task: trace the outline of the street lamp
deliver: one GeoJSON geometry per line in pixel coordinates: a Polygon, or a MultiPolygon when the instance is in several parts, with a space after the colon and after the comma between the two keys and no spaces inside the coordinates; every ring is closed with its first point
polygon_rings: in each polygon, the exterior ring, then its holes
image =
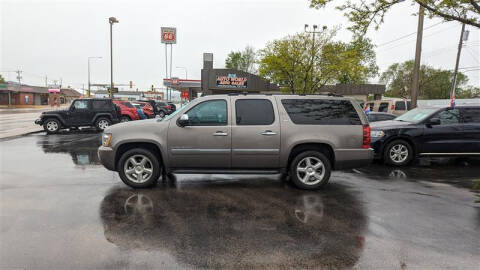
{"type": "Polygon", "coordinates": [[[100,59],[103,57],[88,57],[88,82],[87,97],[90,97],[91,93],[91,88],[90,90],[91,85],[90,80],[90,59],[100,59]]]}
{"type": "Polygon", "coordinates": [[[185,73],[185,79],[188,79],[188,75],[187,68],[185,67],[178,66],[175,68],[184,69],[185,73]]]}
{"type": "Polygon", "coordinates": [[[111,17],[109,18],[110,30],[110,45],[111,71],[111,79],[109,95],[110,98],[113,98],[114,85],[113,80],[113,55],[112,36],[112,27],[114,23],[119,23],[119,22],[115,17],[111,17]]]}

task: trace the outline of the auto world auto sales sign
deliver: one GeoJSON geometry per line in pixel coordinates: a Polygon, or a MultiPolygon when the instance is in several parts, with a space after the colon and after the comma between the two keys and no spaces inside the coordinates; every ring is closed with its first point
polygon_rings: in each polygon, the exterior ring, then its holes
{"type": "Polygon", "coordinates": [[[227,76],[223,75],[221,75],[217,76],[216,81],[216,86],[218,87],[231,88],[247,88],[248,78],[246,77],[239,77],[238,78],[236,74],[228,74],[227,76]]]}

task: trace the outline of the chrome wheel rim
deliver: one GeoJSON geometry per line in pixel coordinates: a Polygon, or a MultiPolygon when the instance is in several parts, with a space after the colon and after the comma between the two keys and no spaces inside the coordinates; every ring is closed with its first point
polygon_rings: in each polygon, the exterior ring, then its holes
{"type": "Polygon", "coordinates": [[[135,183],[143,183],[148,181],[152,177],[153,171],[153,164],[149,158],[144,155],[138,154],[134,155],[127,159],[124,165],[124,172],[128,180],[129,180],[135,183]]]}
{"type": "Polygon", "coordinates": [[[325,167],[323,162],[319,158],[315,157],[304,157],[297,165],[296,171],[298,179],[303,183],[307,185],[314,185],[318,183],[323,180],[325,173],[325,167]]]}
{"type": "Polygon", "coordinates": [[[121,122],[127,122],[130,120],[126,117],[122,117],[121,120],[121,122]]]}
{"type": "Polygon", "coordinates": [[[165,117],[165,114],[162,110],[159,114],[160,117],[163,118],[165,117]]]}
{"type": "Polygon", "coordinates": [[[104,129],[108,127],[109,125],[108,121],[103,119],[99,121],[98,126],[99,128],[103,130],[104,129]]]}
{"type": "Polygon", "coordinates": [[[390,159],[394,162],[397,163],[401,163],[407,160],[409,154],[407,146],[403,144],[396,144],[390,148],[389,155],[390,159]]]}
{"type": "Polygon", "coordinates": [[[58,125],[57,122],[53,121],[48,121],[46,127],[47,125],[47,130],[50,131],[56,131],[58,129],[58,125]]]}

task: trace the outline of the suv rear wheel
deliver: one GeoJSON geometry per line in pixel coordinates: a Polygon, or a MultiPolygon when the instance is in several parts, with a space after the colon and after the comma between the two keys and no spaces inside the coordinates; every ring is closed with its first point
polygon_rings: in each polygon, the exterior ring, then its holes
{"type": "Polygon", "coordinates": [[[43,125],[44,129],[48,134],[52,134],[57,133],[60,129],[60,123],[57,119],[53,118],[50,118],[45,121],[43,125]]]}
{"type": "Polygon", "coordinates": [[[388,144],[385,148],[384,153],[384,160],[387,164],[397,166],[403,166],[409,164],[413,157],[413,150],[410,144],[403,140],[394,140],[388,144]]]}
{"type": "Polygon", "coordinates": [[[163,110],[160,110],[158,113],[158,114],[160,118],[164,118],[166,114],[163,110]]]}
{"type": "Polygon", "coordinates": [[[328,183],[330,177],[331,171],[331,165],[329,160],[323,153],[316,151],[306,151],[297,155],[292,162],[290,168],[290,174],[292,182],[299,188],[304,189],[312,190],[321,188],[328,183]]]}
{"type": "Polygon", "coordinates": [[[141,148],[134,148],[124,153],[121,157],[117,166],[120,178],[126,184],[134,188],[143,188],[150,187],[155,185],[160,175],[161,171],[159,162],[156,156],[149,151],[145,149],[141,148]]]}
{"type": "Polygon", "coordinates": [[[107,128],[107,127],[111,125],[111,121],[107,118],[103,117],[99,117],[95,122],[95,128],[96,126],[97,130],[102,131],[107,128]]]}
{"type": "Polygon", "coordinates": [[[128,116],[123,116],[120,118],[120,122],[126,122],[131,121],[130,117],[128,116]]]}

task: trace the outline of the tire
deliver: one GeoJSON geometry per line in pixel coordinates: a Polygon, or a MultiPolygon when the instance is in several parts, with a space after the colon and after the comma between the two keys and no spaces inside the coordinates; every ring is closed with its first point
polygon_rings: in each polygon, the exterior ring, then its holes
{"type": "Polygon", "coordinates": [[[389,143],[388,143],[386,147],[384,148],[383,159],[386,164],[396,166],[403,166],[407,165],[412,161],[414,154],[413,148],[409,143],[404,140],[395,140],[389,143]]]}
{"type": "Polygon", "coordinates": [[[50,118],[45,121],[43,125],[44,129],[47,133],[48,134],[54,134],[59,132],[61,126],[60,121],[54,118],[50,118]]]}
{"type": "Polygon", "coordinates": [[[102,131],[106,128],[111,125],[111,120],[105,117],[99,117],[95,122],[95,126],[98,131],[102,131]]]}
{"type": "Polygon", "coordinates": [[[123,116],[120,118],[120,122],[126,122],[131,121],[130,117],[128,116],[123,116]]]}
{"type": "Polygon", "coordinates": [[[161,112],[160,110],[158,114],[160,118],[164,118],[166,114],[165,112],[161,110],[161,112]]]}
{"type": "Polygon", "coordinates": [[[147,188],[155,185],[161,173],[161,166],[156,156],[151,152],[142,148],[134,148],[124,153],[121,157],[117,166],[118,173],[122,181],[127,185],[134,188],[147,188]]]}
{"type": "Polygon", "coordinates": [[[295,186],[301,189],[312,190],[320,189],[325,186],[328,182],[330,178],[331,170],[331,163],[329,159],[323,153],[316,151],[305,151],[297,155],[293,160],[290,166],[290,176],[291,180],[295,186]]]}

